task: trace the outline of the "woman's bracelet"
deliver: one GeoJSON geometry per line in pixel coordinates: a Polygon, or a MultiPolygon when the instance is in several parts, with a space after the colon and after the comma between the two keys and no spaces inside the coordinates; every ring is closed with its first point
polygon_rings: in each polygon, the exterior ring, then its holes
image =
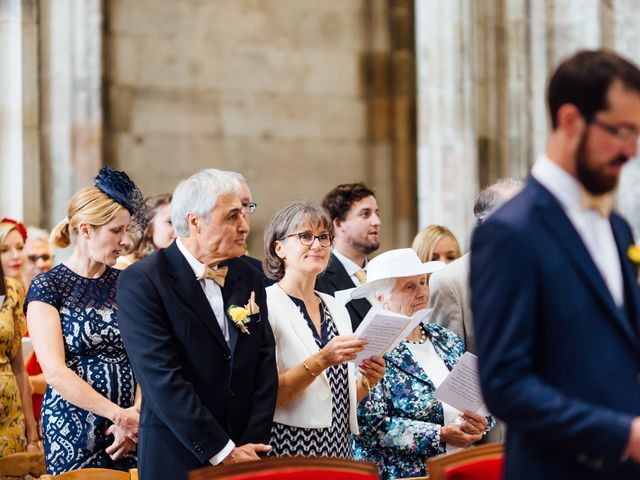
{"type": "Polygon", "coordinates": [[[314,373],[307,365],[304,361],[302,364],[305,369],[311,376],[315,378],[318,377],[318,374],[314,373]]]}

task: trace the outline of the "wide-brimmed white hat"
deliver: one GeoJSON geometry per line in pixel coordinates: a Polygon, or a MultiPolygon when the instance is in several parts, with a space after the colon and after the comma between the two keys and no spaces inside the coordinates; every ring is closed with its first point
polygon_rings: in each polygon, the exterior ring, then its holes
{"type": "Polygon", "coordinates": [[[423,264],[413,249],[409,248],[391,250],[383,253],[368,262],[366,270],[367,282],[350,291],[350,299],[364,298],[374,286],[373,284],[379,280],[406,277],[424,274],[428,274],[444,268],[445,264],[439,261],[430,261],[423,264]]]}

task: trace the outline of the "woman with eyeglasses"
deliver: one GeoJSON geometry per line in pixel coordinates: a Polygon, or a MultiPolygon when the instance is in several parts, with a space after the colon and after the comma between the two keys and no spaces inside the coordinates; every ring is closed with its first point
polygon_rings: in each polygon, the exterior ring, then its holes
{"type": "Polygon", "coordinates": [[[306,202],[294,202],[277,212],[269,223],[265,231],[265,256],[263,264],[266,275],[278,282],[266,289],[269,318],[276,342],[276,355],[279,374],[278,394],[271,439],[272,455],[279,456],[303,455],[339,457],[352,457],[351,434],[358,434],[356,405],[385,374],[384,359],[374,356],[358,366],[362,378],[356,380],[353,361],[367,342],[353,336],[349,314],[345,307],[332,296],[314,291],[317,276],[326,269],[331,251],[333,226],[326,212],[317,204],[306,202]]]}

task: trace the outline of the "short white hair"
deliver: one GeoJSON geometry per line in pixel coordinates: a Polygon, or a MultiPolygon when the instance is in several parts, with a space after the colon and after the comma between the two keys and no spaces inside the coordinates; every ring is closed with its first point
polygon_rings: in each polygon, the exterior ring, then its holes
{"type": "Polygon", "coordinates": [[[224,173],[226,173],[230,175],[237,180],[242,183],[248,184],[247,180],[246,179],[241,173],[234,171],[224,171],[224,173]]]}
{"type": "Polygon", "coordinates": [[[381,303],[377,297],[382,297],[383,301],[390,301],[392,292],[395,287],[397,282],[397,278],[389,278],[387,279],[382,279],[372,282],[368,292],[366,296],[367,300],[373,305],[381,307],[381,303]]]}
{"type": "Polygon", "coordinates": [[[43,229],[33,226],[27,226],[27,242],[36,241],[41,241],[49,244],[50,233],[43,229]]]}
{"type": "Polygon", "coordinates": [[[232,193],[240,193],[240,182],[229,173],[216,169],[205,169],[180,182],[174,191],[171,204],[171,221],[176,234],[181,237],[188,237],[189,233],[187,222],[187,214],[191,213],[202,217],[208,222],[212,211],[216,204],[218,197],[232,193]]]}

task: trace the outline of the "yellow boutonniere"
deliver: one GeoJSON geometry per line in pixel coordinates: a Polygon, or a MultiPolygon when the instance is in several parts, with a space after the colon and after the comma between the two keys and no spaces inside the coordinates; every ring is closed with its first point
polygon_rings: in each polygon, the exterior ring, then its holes
{"type": "Polygon", "coordinates": [[[629,258],[634,264],[639,265],[640,265],[640,245],[634,245],[636,244],[629,246],[627,253],[629,258]]]}
{"type": "Polygon", "coordinates": [[[250,333],[246,325],[250,322],[250,315],[256,314],[260,311],[255,299],[255,292],[252,291],[249,299],[246,305],[242,307],[236,305],[232,305],[228,308],[227,313],[234,324],[239,328],[242,333],[250,334],[250,333]]]}
{"type": "Polygon", "coordinates": [[[241,332],[249,334],[249,330],[245,325],[250,322],[249,314],[249,310],[235,305],[231,305],[228,309],[227,313],[235,325],[239,328],[241,332]]]}

